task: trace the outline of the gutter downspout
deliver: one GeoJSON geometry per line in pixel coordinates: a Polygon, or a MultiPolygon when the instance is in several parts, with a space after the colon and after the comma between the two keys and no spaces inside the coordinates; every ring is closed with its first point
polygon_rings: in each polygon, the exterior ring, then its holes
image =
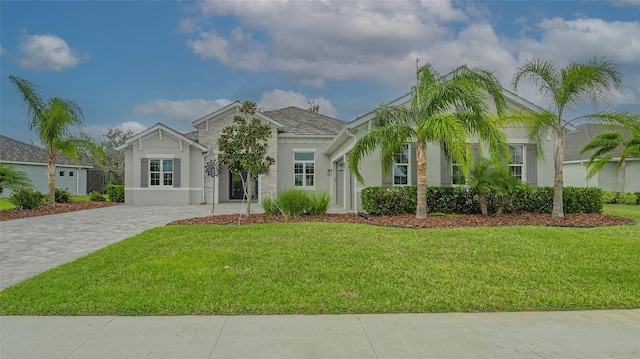
{"type": "Polygon", "coordinates": [[[82,167],[79,166],[77,170],[76,181],[76,196],[79,196],[79,183],[80,171],[82,167]]]}
{"type": "Polygon", "coordinates": [[[205,157],[209,155],[209,151],[206,151],[202,156],[201,162],[202,162],[201,168],[202,170],[202,202],[204,205],[205,201],[205,168],[205,157]]]}
{"type": "MultiPolygon", "coordinates": [[[[351,183],[353,186],[353,191],[356,192],[352,194],[353,202],[355,202],[356,203],[351,203],[352,207],[354,213],[357,213],[357,183],[351,183]]],[[[346,134],[354,139],[354,147],[357,141],[357,137],[356,135],[349,132],[349,128],[347,127],[346,126],[345,131],[346,134]]],[[[343,157],[343,161],[345,160],[343,157]]],[[[344,181],[345,183],[348,181],[344,181]]],[[[344,194],[344,190],[343,188],[343,192],[344,194]]],[[[346,173],[347,171],[343,172],[346,173]]]]}

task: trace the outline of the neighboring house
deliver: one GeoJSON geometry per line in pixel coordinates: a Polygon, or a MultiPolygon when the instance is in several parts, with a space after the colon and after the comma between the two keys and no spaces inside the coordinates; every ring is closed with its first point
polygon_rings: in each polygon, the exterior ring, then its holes
{"type": "MultiPolygon", "coordinates": [[[[594,151],[590,151],[580,155],[579,152],[582,147],[594,137],[604,131],[616,130],[621,132],[626,139],[630,138],[629,131],[620,126],[593,124],[583,124],[575,126],[574,130],[570,131],[565,134],[565,155],[563,167],[565,186],[588,187],[598,187],[604,190],[615,191],[619,191],[621,178],[617,164],[619,160],[619,150],[614,151],[612,159],[591,179],[587,179],[587,165],[589,158],[594,151]]],[[[625,192],[636,192],[640,191],[640,158],[627,158],[626,168],[625,192]]]]}
{"type": "MultiPolygon", "coordinates": [[[[415,144],[407,144],[404,154],[394,166],[394,176],[388,179],[383,176],[379,156],[373,155],[364,159],[361,164],[361,172],[366,180],[365,184],[356,183],[355,178],[348,169],[348,157],[355,142],[371,128],[371,112],[348,123],[295,107],[288,107],[282,109],[257,113],[256,117],[271,127],[272,135],[269,141],[269,155],[277,159],[268,174],[259,176],[255,187],[258,198],[275,194],[279,191],[293,187],[311,191],[325,191],[332,196],[333,202],[349,210],[360,209],[360,191],[366,186],[417,185],[415,144]]],[[[181,204],[214,203],[242,199],[244,195],[239,175],[231,174],[224,166],[219,177],[212,178],[205,174],[204,164],[218,156],[217,141],[223,128],[232,124],[232,118],[239,113],[241,102],[236,102],[193,122],[196,131],[184,135],[160,123],[134,136],[117,149],[125,151],[125,204],[141,205],[154,204],[181,204]]],[[[522,128],[510,128],[506,130],[513,152],[512,171],[516,177],[533,185],[553,185],[553,165],[551,161],[543,162],[536,158],[534,147],[527,140],[526,131],[522,128]]],[[[428,144],[427,157],[427,179],[430,186],[446,186],[457,185],[461,179],[455,175],[456,167],[446,161],[437,145],[428,144]]],[[[519,110],[527,109],[540,111],[536,106],[505,90],[505,95],[510,109],[519,110]]],[[[553,138],[550,134],[543,146],[547,158],[552,158],[553,138]]],[[[411,93],[390,103],[394,105],[410,105],[411,93]]]]}
{"type": "MultiPolygon", "coordinates": [[[[6,164],[12,165],[16,170],[25,172],[31,180],[34,187],[39,191],[43,193],[48,193],[47,154],[45,149],[9,138],[5,136],[0,135],[0,162],[6,164]]],[[[63,155],[56,155],[56,188],[67,189],[73,195],[87,195],[87,170],[92,168],[92,166],[75,162],[68,157],[63,155]]],[[[3,191],[2,197],[6,197],[12,194],[10,190],[3,191]]]]}

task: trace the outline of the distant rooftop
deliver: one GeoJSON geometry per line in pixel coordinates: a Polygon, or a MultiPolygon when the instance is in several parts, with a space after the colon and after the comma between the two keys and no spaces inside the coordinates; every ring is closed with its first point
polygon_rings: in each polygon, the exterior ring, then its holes
{"type": "MultiPolygon", "coordinates": [[[[30,163],[47,164],[47,152],[45,149],[0,135],[0,162],[19,162],[30,163]]],[[[63,165],[90,167],[92,166],[77,162],[66,156],[62,155],[56,155],[56,164],[63,165]]]]}

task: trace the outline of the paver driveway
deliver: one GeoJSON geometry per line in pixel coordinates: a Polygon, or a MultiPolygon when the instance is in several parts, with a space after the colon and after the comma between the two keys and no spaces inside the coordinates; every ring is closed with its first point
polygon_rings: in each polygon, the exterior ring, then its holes
{"type": "MultiPolygon", "coordinates": [[[[209,215],[212,209],[208,206],[133,206],[119,205],[110,207],[53,215],[34,217],[0,222],[0,290],[47,270],[151,228],[163,225],[174,220],[209,215]]],[[[239,211],[240,203],[226,206],[229,212],[239,211]]],[[[217,213],[224,208],[215,208],[217,213]]]]}

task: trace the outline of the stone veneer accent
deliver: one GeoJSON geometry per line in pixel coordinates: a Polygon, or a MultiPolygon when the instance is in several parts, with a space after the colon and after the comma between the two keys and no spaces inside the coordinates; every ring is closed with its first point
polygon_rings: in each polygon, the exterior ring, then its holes
{"type": "MultiPolygon", "coordinates": [[[[208,120],[208,131],[206,122],[199,125],[197,128],[199,132],[199,143],[208,148],[210,152],[205,159],[205,163],[216,156],[215,154],[218,148],[218,140],[224,128],[233,124],[233,117],[238,113],[237,108],[233,107],[216,118],[208,120]]],[[[277,155],[278,137],[278,133],[277,129],[273,124],[267,123],[271,128],[272,135],[268,140],[268,148],[267,155],[273,157],[276,161],[271,167],[269,173],[259,176],[258,183],[259,191],[258,195],[260,199],[266,195],[275,195],[277,191],[277,166],[278,160],[277,155]]],[[[205,195],[205,202],[212,203],[213,199],[211,197],[214,178],[205,174],[205,183],[204,187],[205,195]]],[[[217,193],[222,193],[221,191],[228,191],[228,188],[216,188],[217,193]]],[[[220,176],[228,176],[226,172],[220,176]]]]}

